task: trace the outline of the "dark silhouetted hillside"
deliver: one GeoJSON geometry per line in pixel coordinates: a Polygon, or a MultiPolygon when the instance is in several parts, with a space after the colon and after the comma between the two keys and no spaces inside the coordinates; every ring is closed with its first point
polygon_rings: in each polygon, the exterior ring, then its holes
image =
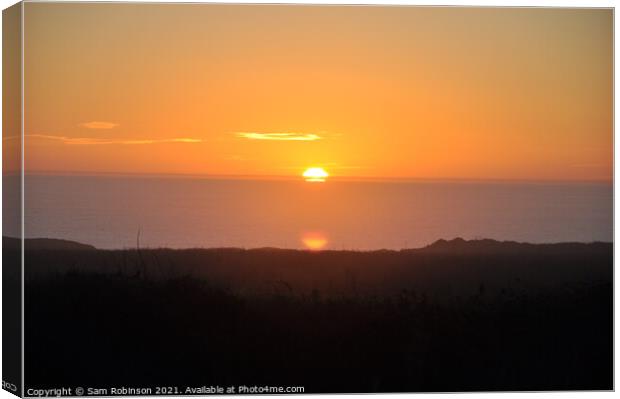
{"type": "Polygon", "coordinates": [[[270,249],[201,249],[179,250],[160,249],[101,251],[30,249],[26,255],[26,385],[30,387],[73,386],[118,386],[289,385],[304,386],[307,392],[375,392],[612,389],[613,255],[610,243],[533,245],[482,240],[473,241],[440,241],[424,249],[397,251],[328,251],[316,252],[270,249]]]}
{"type": "MultiPolygon", "coordinates": [[[[31,239],[25,239],[24,242],[25,248],[31,250],[92,250],[96,249],[94,246],[67,240],[43,238],[35,238],[31,239]]],[[[20,249],[21,245],[21,240],[17,238],[7,237],[3,237],[3,248],[11,250],[20,249]]]]}

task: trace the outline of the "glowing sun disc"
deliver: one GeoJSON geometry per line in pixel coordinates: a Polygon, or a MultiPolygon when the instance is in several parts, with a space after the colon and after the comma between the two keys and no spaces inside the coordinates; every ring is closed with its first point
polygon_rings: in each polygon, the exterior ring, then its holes
{"type": "Polygon", "coordinates": [[[323,168],[319,167],[312,167],[307,169],[303,172],[303,176],[307,182],[324,182],[329,175],[323,168]]]}

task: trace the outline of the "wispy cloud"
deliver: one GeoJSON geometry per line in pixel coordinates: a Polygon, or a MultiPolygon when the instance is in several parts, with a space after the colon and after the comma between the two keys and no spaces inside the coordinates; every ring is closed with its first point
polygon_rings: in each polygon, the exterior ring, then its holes
{"type": "Polygon", "coordinates": [[[118,124],[117,123],[101,121],[91,121],[89,122],[81,123],[80,126],[89,129],[112,129],[118,126],[118,124]]]}
{"type": "Polygon", "coordinates": [[[72,137],[49,135],[33,134],[29,134],[25,136],[40,139],[58,141],[68,145],[111,145],[115,144],[120,145],[137,145],[165,143],[199,143],[203,141],[200,139],[183,137],[179,138],[159,139],[108,139],[94,138],[72,137]]]}
{"type": "Polygon", "coordinates": [[[264,140],[287,141],[315,141],[323,138],[317,134],[309,133],[280,132],[276,133],[243,132],[237,132],[236,135],[243,138],[255,140],[264,140]]]}

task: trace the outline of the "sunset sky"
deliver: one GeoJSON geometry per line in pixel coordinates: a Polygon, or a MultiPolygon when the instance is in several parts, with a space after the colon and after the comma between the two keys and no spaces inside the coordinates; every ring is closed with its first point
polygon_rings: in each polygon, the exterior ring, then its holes
{"type": "Polygon", "coordinates": [[[309,166],[323,167],[336,177],[564,180],[612,180],[612,41],[613,15],[611,10],[380,7],[260,6],[132,4],[25,4],[25,163],[27,172],[68,173],[127,173],[260,176],[298,176],[309,166]]]}

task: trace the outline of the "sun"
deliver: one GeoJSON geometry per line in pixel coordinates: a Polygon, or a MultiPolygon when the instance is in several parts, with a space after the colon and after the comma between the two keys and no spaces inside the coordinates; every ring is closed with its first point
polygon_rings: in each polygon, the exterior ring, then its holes
{"type": "Polygon", "coordinates": [[[307,182],[325,182],[327,177],[330,175],[322,168],[320,167],[310,167],[303,172],[303,176],[307,182]]]}

